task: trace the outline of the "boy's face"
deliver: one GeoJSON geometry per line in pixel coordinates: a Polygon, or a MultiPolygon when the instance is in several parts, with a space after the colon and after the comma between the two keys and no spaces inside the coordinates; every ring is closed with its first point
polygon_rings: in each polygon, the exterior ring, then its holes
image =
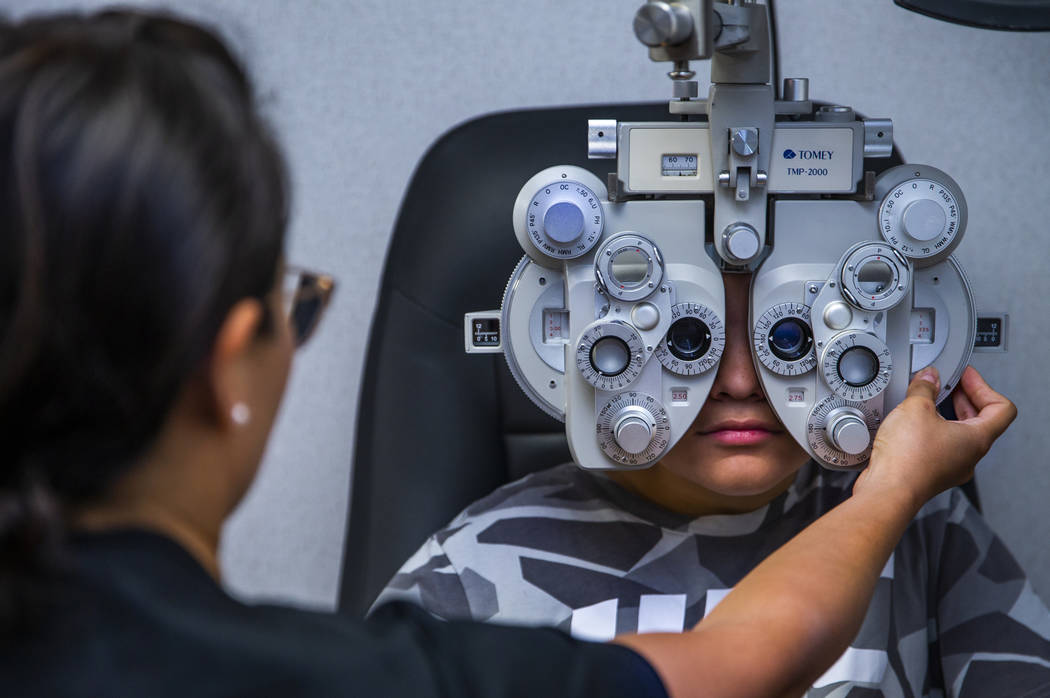
{"type": "Polygon", "coordinates": [[[726,316],[726,344],[711,393],[689,431],[660,461],[647,470],[614,473],[613,479],[670,509],[696,515],[752,510],[761,506],[787,488],[797,471],[808,459],[808,455],[780,423],[765,398],[752,360],[748,315],[750,274],[725,274],[726,316]]]}

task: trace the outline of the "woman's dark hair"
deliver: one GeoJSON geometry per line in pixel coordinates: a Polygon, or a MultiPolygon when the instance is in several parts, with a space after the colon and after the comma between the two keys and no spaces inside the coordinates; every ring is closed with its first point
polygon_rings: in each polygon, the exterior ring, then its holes
{"type": "Polygon", "coordinates": [[[19,622],[58,562],[66,512],[99,496],[151,446],[182,387],[203,362],[228,311],[241,298],[267,296],[274,287],[287,217],[287,186],[283,160],[257,112],[246,73],[214,33],[174,17],[133,11],[111,11],[98,14],[53,16],[0,27],[0,442],[6,453],[0,467],[0,626],[19,622]]]}

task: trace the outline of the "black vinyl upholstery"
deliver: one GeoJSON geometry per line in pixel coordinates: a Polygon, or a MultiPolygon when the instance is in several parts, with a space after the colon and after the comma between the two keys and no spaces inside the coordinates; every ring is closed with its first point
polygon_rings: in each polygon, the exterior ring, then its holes
{"type": "Polygon", "coordinates": [[[986,29],[1021,31],[1050,31],[1050,1],[1046,0],[895,0],[896,5],[941,20],[986,29]]]}
{"type": "MultiPolygon", "coordinates": [[[[442,136],[423,157],[409,184],[394,229],[369,340],[358,411],[350,505],[339,602],[340,611],[361,616],[397,569],[428,537],[471,502],[518,477],[571,460],[562,424],[540,412],[517,386],[501,354],[466,355],[464,349],[463,316],[465,312],[499,308],[507,281],[522,252],[512,231],[511,208],[522,185],[535,173],[551,165],[572,164],[587,168],[605,181],[613,160],[587,160],[586,127],[589,117],[626,121],[668,121],[667,103],[542,109],[493,114],[467,122],[442,136]]],[[[865,163],[873,170],[901,163],[897,152],[892,159],[865,163]]]]}

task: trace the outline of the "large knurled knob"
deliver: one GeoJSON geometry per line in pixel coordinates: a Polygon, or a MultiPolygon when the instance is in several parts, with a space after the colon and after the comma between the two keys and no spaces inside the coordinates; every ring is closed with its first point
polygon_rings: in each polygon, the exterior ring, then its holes
{"type": "Polygon", "coordinates": [[[863,453],[868,447],[870,443],[870,435],[868,427],[861,413],[849,408],[844,408],[836,415],[830,415],[825,429],[829,442],[836,448],[848,454],[855,455],[863,453]]]}
{"type": "Polygon", "coordinates": [[[616,442],[624,451],[636,455],[645,451],[652,440],[654,421],[652,415],[644,408],[633,406],[624,409],[617,415],[613,431],[616,442]]]}
{"type": "Polygon", "coordinates": [[[693,32],[693,20],[689,9],[677,3],[657,1],[645,3],[636,13],[633,24],[635,34],[642,43],[650,47],[676,45],[685,42],[693,32]]]}

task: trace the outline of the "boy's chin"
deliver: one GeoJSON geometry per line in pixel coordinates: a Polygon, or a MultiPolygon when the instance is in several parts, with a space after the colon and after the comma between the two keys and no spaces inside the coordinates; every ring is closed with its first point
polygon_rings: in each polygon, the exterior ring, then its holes
{"type": "Polygon", "coordinates": [[[785,480],[792,478],[804,461],[787,468],[783,459],[765,457],[749,454],[735,454],[700,463],[685,477],[716,494],[727,497],[753,498],[768,494],[772,497],[782,491],[785,480]]]}

